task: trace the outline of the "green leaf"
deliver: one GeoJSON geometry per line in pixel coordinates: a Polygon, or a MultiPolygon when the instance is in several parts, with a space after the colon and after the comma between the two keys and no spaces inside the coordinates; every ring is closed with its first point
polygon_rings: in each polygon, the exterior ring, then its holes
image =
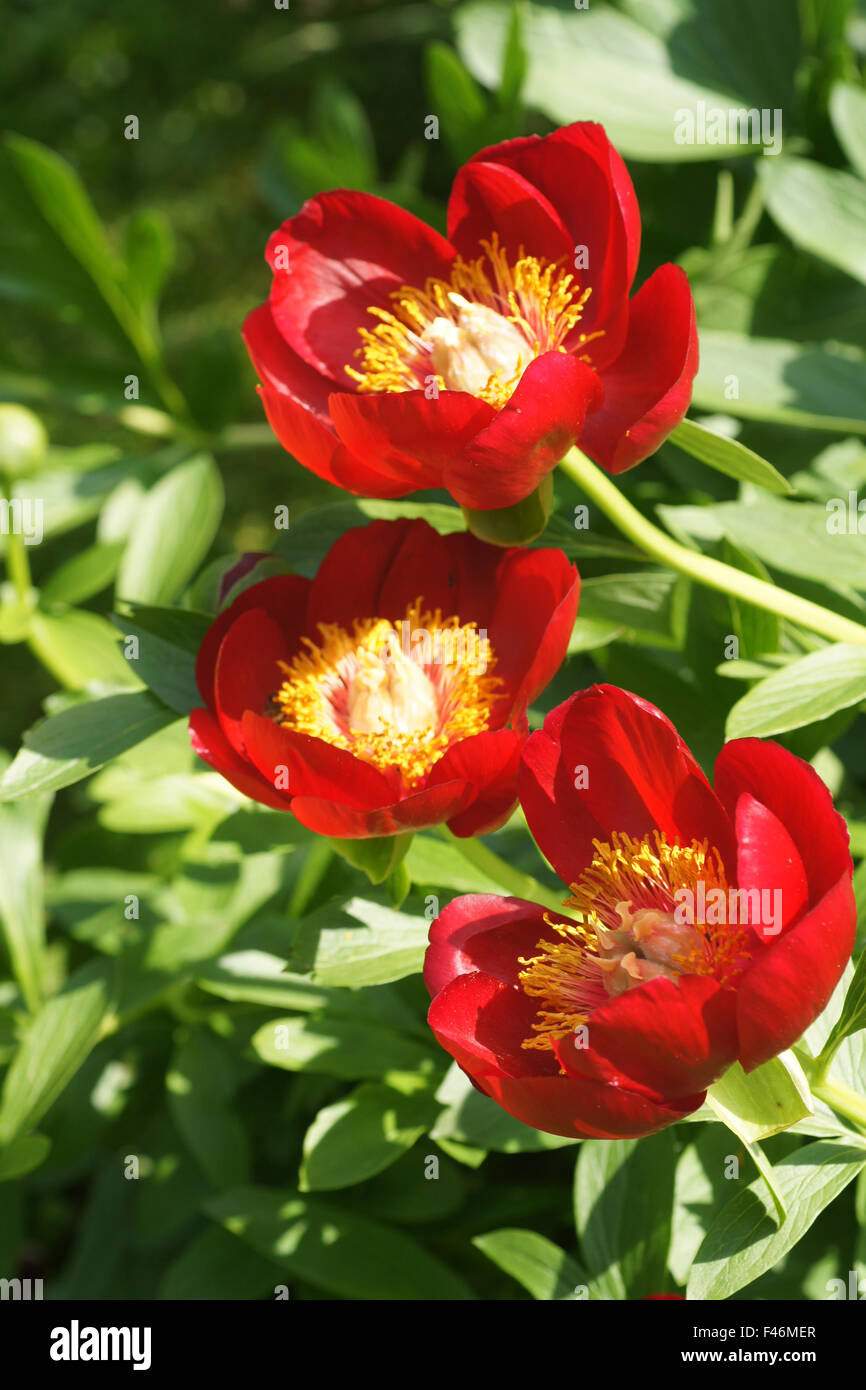
{"type": "Polygon", "coordinates": [[[576,1262],[552,1241],[534,1231],[512,1228],[503,1228],[473,1238],[472,1244],[480,1250],[497,1266],[512,1277],[538,1301],[576,1301],[576,1294],[588,1286],[588,1277],[576,1262]]]}
{"type": "Polygon", "coordinates": [[[672,1218],[675,1164],[675,1145],[671,1130],[644,1139],[611,1141],[585,1140],[580,1146],[575,1173],[574,1199],[576,1224],[582,1256],[591,1278],[593,1295],[611,1299],[637,1298],[664,1288],[672,1218]]]}
{"type": "Polygon", "coordinates": [[[866,647],[849,644],[837,644],[808,654],[762,680],[736,702],[729,713],[726,729],[727,739],[755,736],[767,737],[814,723],[836,712],[866,700],[866,647]]]}
{"type": "Polygon", "coordinates": [[[749,419],[866,435],[866,361],[860,352],[827,344],[799,343],[751,337],[735,332],[703,331],[700,342],[701,364],[693,389],[693,405],[697,409],[749,419]]]}
{"type": "Polygon", "coordinates": [[[86,777],[109,761],[173,722],[174,716],[148,692],[142,691],[78,703],[37,724],[24,735],[24,744],[0,783],[0,801],[12,801],[35,792],[52,790],[67,786],[86,777]]]}
{"type": "Polygon", "coordinates": [[[173,469],[155,484],[147,495],[120,566],[116,586],[118,599],[146,604],[167,604],[181,593],[207,554],[219,526],[224,504],[224,492],[219,472],[210,456],[200,454],[173,469]]]}
{"type": "Polygon", "coordinates": [[[274,1295],[276,1289],[282,1282],[282,1273],[279,1266],[221,1227],[210,1227],[196,1236],[167,1268],[160,1284],[159,1298],[170,1301],[230,1301],[257,1300],[274,1295]]]}
{"type": "Polygon", "coordinates": [[[161,210],[141,209],[134,212],[127,226],[124,246],[128,292],[140,314],[151,313],[155,307],[172,267],[174,255],[174,240],[170,224],[161,210]]]}
{"type": "MultiPolygon", "coordinates": [[[[718,674],[731,675],[730,666],[737,664],[743,677],[746,673],[743,668],[748,658],[775,653],[779,648],[780,620],[777,615],[731,595],[729,599],[734,631],[738,638],[743,659],[737,663],[726,661],[719,670],[718,674]]],[[[725,537],[723,543],[723,557],[724,562],[766,582],[773,582],[764,564],[725,537]]],[[[758,667],[758,675],[765,675],[765,669],[758,667]]]]}
{"type": "Polygon", "coordinates": [[[330,836],[330,844],[348,863],[366,873],[371,883],[375,885],[383,882],[399,868],[412,840],[411,834],[375,837],[367,839],[338,839],[330,836]]]}
{"type": "Polygon", "coordinates": [[[385,1084],[366,1084],[358,1087],[348,1096],[321,1110],[306,1133],[303,1146],[304,1157],[299,1185],[302,1191],[337,1189],[361,1183],[388,1167],[410,1149],[432,1124],[439,1110],[429,1090],[405,1094],[394,1086],[385,1084]]]}
{"type": "Polygon", "coordinates": [[[790,493],[792,489],[786,478],[768,462],[738,441],[716,433],[689,419],[684,419],[670,437],[672,442],[692,456],[720,472],[735,479],[754,483],[773,493],[790,493]]]}
{"type": "Polygon", "coordinates": [[[758,504],[747,502],[729,502],[703,507],[659,507],[659,514],[671,529],[681,528],[701,539],[716,539],[725,535],[736,545],[755,555],[771,568],[820,582],[866,589],[866,534],[839,534],[828,531],[828,510],[824,506],[766,497],[758,504]]]}
{"type": "MultiPolygon", "coordinates": [[[[439,893],[442,889],[448,889],[461,893],[501,893],[501,885],[484,874],[479,868],[469,863],[461,852],[450,844],[423,834],[416,834],[408,851],[405,862],[413,883],[435,887],[439,893]]],[[[433,915],[438,915],[438,906],[433,915]]]]}
{"type": "Polygon", "coordinates": [[[681,646],[686,615],[689,582],[680,576],[661,569],[627,573],[613,573],[585,579],[581,587],[580,618],[615,626],[625,631],[630,641],[657,647],[676,648],[681,646]]]}
{"type": "Polygon", "coordinates": [[[166,1076],[170,1112],[190,1151],[196,1159],[202,1171],[216,1189],[221,1189],[228,1185],[241,1185],[249,1179],[249,1152],[244,1126],[231,1104],[231,1087],[227,1084],[225,1050],[205,1029],[196,1029],[175,1052],[166,1076]]]}
{"type": "Polygon", "coordinates": [[[28,1174],[41,1165],[46,1159],[51,1148],[51,1140],[45,1135],[35,1133],[21,1136],[0,1151],[0,1182],[19,1178],[28,1174]]]}
{"type": "Polygon", "coordinates": [[[788,1052],[774,1058],[747,1075],[737,1062],[707,1091],[707,1102],[723,1123],[747,1144],[766,1138],[787,1128],[813,1113],[808,1082],[794,1055],[788,1052]]]}
{"type": "Polygon", "coordinates": [[[309,1071],[347,1079],[378,1079],[387,1071],[410,1071],[416,1068],[429,1072],[437,1058],[431,1048],[391,1028],[346,1018],[323,1010],[306,1016],[276,1018],[259,1028],[252,1038],[252,1047],[263,1062],[292,1071],[309,1071]]]}
{"type": "Polygon", "coordinates": [[[416,918],[359,898],[352,898],[339,909],[325,907],[303,918],[293,949],[293,967],[300,973],[311,969],[313,982],[327,986],[346,986],[357,988],[367,985],[389,983],[421,970],[428,942],[429,922],[423,917],[416,918]]]}
{"type": "Polygon", "coordinates": [[[866,1028],[866,950],[861,955],[845,997],[841,1013],[833,1027],[822,1049],[827,1056],[832,1056],[844,1039],[866,1028]]]}
{"type": "Polygon", "coordinates": [[[737,1156],[728,1129],[722,1124],[698,1125],[698,1135],[686,1145],[677,1161],[672,1235],[668,1264],[675,1281],[685,1285],[696,1253],[716,1213],[728,1198],[732,1190],[730,1160],[737,1156]]]}
{"type": "Polygon", "coordinates": [[[184,715],[203,704],[195,681],[195,664],[198,650],[212,620],[208,615],[187,610],[132,604],[123,606],[123,613],[115,616],[113,620],[125,639],[131,637],[137,638],[137,655],[132,655],[135,648],[124,640],[122,646],[130,669],[170,708],[184,715]]]}
{"type": "Polygon", "coordinates": [[[836,135],[851,165],[862,178],[866,180],[866,91],[861,87],[847,82],[837,82],[830,93],[829,112],[836,135]]]}
{"type": "MultiPolygon", "coordinates": [[[[523,92],[525,103],[561,125],[578,120],[600,121],[623,156],[648,161],[694,161],[754,154],[758,147],[747,143],[679,143],[675,137],[679,113],[703,102],[708,108],[785,107],[793,96],[790,78],[798,48],[796,17],[785,0],[770,0],[759,10],[738,4],[701,9],[700,20],[678,3],[634,6],[634,17],[595,4],[578,12],[528,4],[520,7],[528,66],[523,92]],[[774,53],[774,62],[760,65],[750,62],[752,54],[774,53]],[[740,39],[747,26],[753,42],[745,46],[740,39]],[[792,65],[789,72],[779,59],[782,53],[792,65]]],[[[459,7],[455,17],[459,50],[471,72],[491,89],[498,85],[512,5],[476,3],[459,7]]]]}
{"type": "Polygon", "coordinates": [[[231,1231],[300,1280],[309,1282],[340,1298],[370,1300],[415,1300],[466,1299],[472,1296],[461,1279],[410,1237],[314,1197],[304,1198],[295,1193],[262,1188],[243,1188],[220,1194],[206,1205],[209,1213],[231,1231]]]}
{"type": "Polygon", "coordinates": [[[688,1299],[726,1299],[770,1270],[802,1239],[819,1215],[866,1165],[866,1148],[822,1139],[780,1159],[773,1168],[773,1178],[788,1213],[787,1219],[778,1227],[774,1205],[761,1177],[733,1197],[715,1217],[696,1256],[688,1283],[688,1299]]]}
{"type": "Polygon", "coordinates": [[[112,993],[113,964],[97,960],[70,977],[62,992],[46,1002],[34,1019],[9,1067],[0,1099],[0,1146],[8,1144],[36,1124],[66,1087],[98,1040],[109,1011],[112,993]]]}
{"type": "Polygon", "coordinates": [[[29,639],[33,649],[44,666],[68,689],[81,690],[94,683],[133,686],[139,683],[121,655],[116,634],[108,621],[99,615],[85,610],[72,609],[62,614],[34,613],[30,624],[29,639]]]}
{"type": "Polygon", "coordinates": [[[760,171],[767,210],[780,228],[799,249],[813,254],[866,284],[866,182],[846,172],[830,169],[809,160],[787,156],[761,162],[760,171]],[[820,216],[813,215],[816,208],[820,208],[820,216]]]}
{"type": "Polygon", "coordinates": [[[42,1000],[43,951],[45,942],[42,854],[44,829],[52,802],[51,795],[39,795],[17,805],[0,805],[0,924],[14,975],[27,1007],[33,1012],[42,1000]]]}
{"type": "Polygon", "coordinates": [[[81,603],[101,592],[112,583],[124,548],[121,542],[90,545],[59,567],[42,585],[40,601],[44,607],[57,603],[72,604],[81,603]]]}

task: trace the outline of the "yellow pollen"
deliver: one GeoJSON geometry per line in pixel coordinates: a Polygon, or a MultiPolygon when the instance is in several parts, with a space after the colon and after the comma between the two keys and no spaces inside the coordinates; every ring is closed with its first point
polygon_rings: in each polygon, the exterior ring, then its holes
{"type": "Polygon", "coordinates": [[[496,661],[491,644],[473,622],[462,624],[456,615],[443,619],[441,611],[423,610],[421,598],[407,607],[406,618],[395,623],[379,618],[355,620],[353,633],[336,624],[319,623],[320,642],[304,637],[304,649],[289,663],[279,663],[285,678],[272,699],[275,719],[283,727],[324,740],[383,770],[397,769],[408,787],[415,787],[453,744],[488,729],[493,704],[500,696],[501,679],[489,673],[496,661]]]}
{"type": "Polygon", "coordinates": [[[713,900],[714,889],[729,895],[725,871],[719,852],[705,841],[683,846],[657,831],[640,839],[614,832],[609,843],[594,841],[595,855],[564,905],[582,917],[580,922],[553,922],[544,917],[559,939],[538,941],[538,956],[518,961],[525,967],[518,977],[525,994],[541,1001],[532,1036],[523,1042],[523,1047],[552,1051],[552,1044],[587,1022],[593,1010],[613,996],[662,975],[675,980],[681,974],[709,975],[726,985],[746,957],[747,930],[739,926],[701,920],[699,903],[713,900]],[[685,900],[697,907],[693,922],[678,912],[685,900]],[[688,899],[677,891],[688,890],[688,899]]]}
{"type": "MultiPolygon", "coordinates": [[[[426,388],[434,379],[438,389],[466,389],[498,408],[506,403],[530,362],[543,353],[574,351],[602,335],[602,331],[580,335],[566,347],[565,343],[581,319],[592,289],[582,290],[575,277],[556,262],[525,255],[522,246],[512,266],[495,233],[490,240],[479,242],[485,253],[469,263],[458,256],[453,265],[450,283],[431,277],[422,289],[405,286],[392,293],[393,311],[372,306],[367,311],[380,321],[374,329],[359,329],[362,344],[354,354],[361,359],[362,367],[345,366],[361,392],[396,392],[426,388]]],[[[589,354],[581,353],[582,360],[590,361],[589,354]]]]}

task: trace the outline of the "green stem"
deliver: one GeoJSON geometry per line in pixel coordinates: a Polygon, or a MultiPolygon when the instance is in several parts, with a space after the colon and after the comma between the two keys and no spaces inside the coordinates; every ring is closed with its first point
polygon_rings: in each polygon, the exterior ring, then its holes
{"type": "Polygon", "coordinates": [[[859,1095],[843,1084],[829,1077],[810,1082],[812,1093],[833,1109],[850,1121],[863,1132],[866,1133],[866,1098],[859,1095]]]}
{"type": "Polygon", "coordinates": [[[513,867],[482,843],[481,839],[457,837],[443,826],[441,832],[451,845],[460,852],[465,860],[498,885],[509,895],[536,902],[558,913],[562,913],[562,899],[531,876],[513,867]]]}
{"type": "MultiPolygon", "coordinates": [[[[17,532],[10,526],[7,538],[6,561],[7,574],[16,591],[20,603],[25,606],[32,586],[32,579],[23,534],[17,532]]],[[[0,492],[0,497],[4,496],[11,501],[13,497],[13,486],[10,479],[5,481],[5,487],[0,492]]]]}
{"type": "Polygon", "coordinates": [[[866,628],[808,600],[798,597],[788,591],[679,544],[644,517],[622,494],[605,473],[575,448],[558,465],[583,491],[629,540],[647,556],[705,586],[733,596],[800,625],[832,641],[866,644],[866,628]]]}

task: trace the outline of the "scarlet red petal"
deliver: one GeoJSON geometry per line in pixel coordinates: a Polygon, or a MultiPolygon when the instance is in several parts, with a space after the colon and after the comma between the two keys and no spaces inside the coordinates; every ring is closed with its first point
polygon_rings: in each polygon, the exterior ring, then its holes
{"type": "Polygon", "coordinates": [[[678,836],[683,845],[708,839],[727,865],[735,863],[735,845],[731,824],[694,758],[670,721],[652,704],[614,686],[595,686],[572,697],[545,719],[545,727],[530,736],[524,748],[519,779],[519,797],[535,840],[562,879],[569,884],[576,882],[594,858],[593,840],[609,841],[614,830],[639,839],[657,829],[672,842],[678,836]]]}
{"type": "Polygon", "coordinates": [[[557,1056],[569,1074],[611,1084],[645,1088],[667,1102],[702,1091],[715,1082],[737,1058],[736,995],[710,978],[684,974],[675,982],[661,976],[615,997],[593,1011],[587,1025],[588,1049],[578,1046],[578,1035],[568,1036],[556,1045],[557,1056]]]}
{"type": "Polygon", "coordinates": [[[330,400],[331,415],[337,434],[352,455],[371,462],[383,476],[414,490],[441,487],[444,473],[495,415],[492,405],[468,393],[459,391],[443,391],[435,398],[428,398],[421,389],[370,394],[334,394],[330,400]]]}
{"type": "Polygon", "coordinates": [[[857,912],[848,868],[820,901],[794,926],[767,948],[740,980],[737,990],[738,1059],[748,1072],[792,1046],[827,1005],[853,951],[857,912]]]}
{"type": "Polygon", "coordinates": [[[360,808],[339,804],[335,801],[302,795],[293,800],[292,809],[298,820],[308,828],[318,833],[344,838],[364,838],[413,832],[439,824],[458,811],[471,795],[471,789],[460,781],[424,788],[385,805],[366,808],[360,808]]]}
{"type": "Polygon", "coordinates": [[[387,805],[394,797],[394,785],[384,774],[347,751],[319,739],[287,729],[258,714],[248,711],[242,720],[242,731],[249,758],[272,787],[285,780],[292,796],[324,797],[344,805],[363,808],[387,805]]]}
{"type": "MultiPolygon", "coordinates": [[[[641,234],[639,210],[632,182],[620,155],[610,143],[602,126],[592,122],[575,122],[543,138],[535,136],[515,140],[481,151],[474,159],[506,165],[523,175],[553,205],[566,227],[571,248],[569,263],[578,247],[587,247],[587,265],[576,273],[582,286],[593,288],[581,328],[605,326],[609,334],[620,307],[624,305],[637,268],[641,234]]],[[[535,254],[527,242],[527,252],[535,254]]]]}
{"type": "Polygon", "coordinates": [[[196,681],[203,700],[213,711],[213,688],[215,667],[221,642],[232,625],[241,614],[256,608],[263,610],[281,629],[287,647],[291,650],[295,648],[306,623],[306,605],[311,586],[310,581],[300,576],[287,575],[270,578],[246,589],[216,618],[206,633],[199,650],[196,662],[196,681]]]}
{"type": "Polygon", "coordinates": [[[489,894],[469,894],[455,898],[443,908],[431,927],[424,965],[424,981],[433,997],[458,975],[482,972],[507,985],[514,985],[521,970],[520,957],[533,955],[540,940],[550,933],[544,921],[546,909],[537,904],[520,899],[489,894]]]}
{"type": "Polygon", "coordinates": [[[537,1129],[571,1138],[582,1137],[606,1139],[639,1138],[656,1132],[680,1120],[700,1107],[706,1096],[702,1093],[665,1104],[623,1088],[565,1076],[534,1076],[517,1078],[485,1074],[480,1083],[485,1092],[514,1117],[537,1129]]]}
{"type": "Polygon", "coordinates": [[[527,707],[549,683],[564,661],[578,606],[580,580],[577,570],[560,551],[538,549],[509,551],[499,567],[496,608],[488,623],[488,633],[496,658],[494,672],[512,693],[513,707],[527,707]]]}
{"type": "Polygon", "coordinates": [[[269,701],[279,688],[283,678],[279,663],[287,661],[291,654],[279,627],[262,609],[252,609],[236,616],[221,643],[215,669],[215,703],[220,724],[228,740],[240,755],[246,754],[241,724],[247,711],[263,714],[269,701]]]}
{"type": "Polygon", "coordinates": [[[813,768],[778,744],[751,738],[728,742],[717,759],[714,780],[718,797],[731,816],[742,793],[749,793],[770,810],[787,829],[801,858],[808,879],[810,901],[815,902],[826,893],[844,871],[852,872],[847,827],[843,818],[835,811],[829,791],[813,768]]]}
{"type": "Polygon", "coordinates": [[[621,353],[614,362],[603,368],[604,403],[588,417],[579,446],[607,471],[617,475],[651,455],[684,417],[691,399],[693,381],[698,367],[698,346],[694,305],[686,273],[672,265],[664,265],[655,272],[631,301],[627,337],[621,353]]]}
{"type": "Polygon", "coordinates": [[[769,905],[774,915],[778,892],[782,915],[778,923],[762,914],[752,925],[762,939],[770,940],[797,919],[808,905],[808,883],[801,856],[783,823],[765,806],[747,792],[737,799],[735,814],[735,827],[737,839],[737,884],[742,891],[755,889],[772,894],[769,905]]]}
{"type": "Polygon", "coordinates": [[[488,975],[480,972],[457,975],[433,998],[428,1015],[428,1023],[438,1041],[462,1067],[478,1080],[504,1074],[513,1076],[544,1075],[556,1070],[555,1063],[545,1054],[533,1053],[521,1048],[521,1043],[530,1033],[535,1010],[534,1002],[516,988],[505,985],[488,975]]]}
{"type": "Polygon", "coordinates": [[[455,610],[449,606],[453,601],[449,577],[449,551],[443,538],[423,520],[400,519],[395,521],[375,521],[366,526],[349,530],[335,542],[320,566],[313,584],[309,605],[310,623],[338,623],[351,632],[354,619],[372,617],[387,618],[393,621],[405,617],[407,606],[421,596],[433,608],[441,606],[446,616],[455,610]]]}
{"type": "Polygon", "coordinates": [[[463,837],[487,833],[503,824],[515,807],[517,799],[517,777],[522,740],[518,734],[508,729],[482,732],[454,744],[433,767],[426,784],[429,789],[444,782],[463,781],[471,790],[470,803],[449,819],[449,827],[454,834],[463,837]]]}
{"type": "Polygon", "coordinates": [[[459,170],[453,186],[448,208],[448,237],[465,260],[474,260],[483,254],[481,240],[490,240],[493,233],[497,234],[512,263],[524,249],[525,254],[555,262],[567,257],[570,264],[573,256],[571,239],[554,205],[533,184],[514,169],[495,162],[481,161],[477,156],[459,170]]]}
{"type": "Polygon", "coordinates": [[[231,746],[222,731],[216,718],[207,710],[198,709],[191,712],[189,723],[190,738],[194,751],[239,791],[254,800],[275,809],[286,811],[290,809],[291,797],[277,792],[274,787],[262,778],[254,766],[240,757],[231,746]]]}
{"type": "Polygon", "coordinates": [[[582,432],[586,411],[595,408],[602,395],[598,376],[587,364],[566,353],[547,352],[531,362],[505,406],[445,470],[444,485],[461,506],[477,510],[495,509],[513,505],[527,497],[558,463],[582,432]]]}
{"type": "Polygon", "coordinates": [[[270,301],[276,328],[301,357],[344,389],[350,388],[345,366],[355,364],[355,351],[361,346],[360,327],[374,328],[377,321],[368,312],[371,306],[391,309],[390,293],[404,286],[423,287],[429,276],[449,280],[453,249],[438,233],[410,213],[379,197],[348,190],[337,190],[315,196],[271,237],[266,254],[274,272],[270,301]]]}

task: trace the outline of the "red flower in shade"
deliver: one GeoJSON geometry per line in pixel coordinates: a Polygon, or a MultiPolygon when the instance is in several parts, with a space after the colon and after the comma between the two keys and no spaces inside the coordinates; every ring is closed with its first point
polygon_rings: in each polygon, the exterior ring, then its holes
{"type": "Polygon", "coordinates": [[[441,536],[423,521],[377,521],[344,534],[331,549],[313,581],[294,575],[271,578],[246,589],[212,624],[199,651],[195,675],[206,707],[191,712],[190,731],[195,751],[244,794],[271,807],[292,811],[310,830],[343,838],[391,835],[446,821],[457,836],[475,835],[501,824],[514,807],[519,752],[526,735],[525,708],[548,683],[563,660],[576,613],[579,589],[578,572],[558,550],[500,550],[463,533],[441,536]]]}
{"type": "Polygon", "coordinates": [[[404,210],[365,193],[340,190],[316,196],[272,235],[266,252],[274,276],[269,301],[248,317],[244,332],[269,420],[284,447],[313,472],[353,493],[397,498],[417,489],[444,487],[466,509],[494,509],[519,503],[533,491],[575,441],[608,472],[619,473],[650,455],[685,415],[698,360],[694,308],[686,275],[672,264],[661,266],[629,301],[638,259],[641,226],[635,193],[625,166],[599,124],[577,122],[546,137],[519,138],[478,152],[457,174],[448,207],[448,240],[404,210]]]}
{"type": "Polygon", "coordinates": [[[856,915],[846,826],[813,768],[775,743],[746,738],[728,743],[717,758],[714,790],[670,722],[650,703],[615,687],[601,686],[576,695],[554,710],[524,746],[519,781],[520,801],[538,845],[572,892],[566,903],[583,921],[516,898],[457,897],[432,926],[424,974],[433,999],[428,1020],[439,1041],[483,1091],[518,1118],[540,1129],[567,1135],[632,1138],[658,1130],[700,1106],[706,1090],[737,1059],[748,1072],[790,1046],[825,1007],[853,949],[856,915]]]}

